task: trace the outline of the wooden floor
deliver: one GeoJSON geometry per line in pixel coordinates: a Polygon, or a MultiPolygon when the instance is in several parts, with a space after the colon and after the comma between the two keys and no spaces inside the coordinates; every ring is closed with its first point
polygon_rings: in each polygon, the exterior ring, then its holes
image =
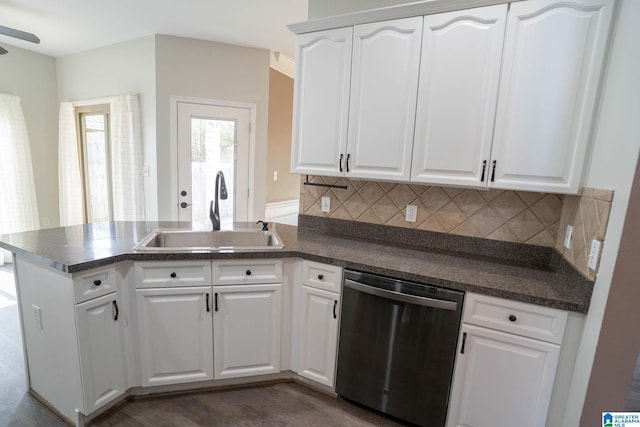
{"type": "MultiPolygon", "coordinates": [[[[125,403],[95,420],[91,425],[132,427],[137,426],[189,427],[202,426],[397,426],[401,425],[381,415],[299,384],[289,382],[251,387],[161,397],[139,398],[125,403]]],[[[0,427],[58,427],[67,425],[28,393],[25,388],[23,357],[14,284],[11,267],[0,267],[0,427]]]]}
{"type": "Polygon", "coordinates": [[[630,390],[628,396],[625,408],[626,411],[640,412],[640,354],[637,360],[635,369],[630,390]]]}

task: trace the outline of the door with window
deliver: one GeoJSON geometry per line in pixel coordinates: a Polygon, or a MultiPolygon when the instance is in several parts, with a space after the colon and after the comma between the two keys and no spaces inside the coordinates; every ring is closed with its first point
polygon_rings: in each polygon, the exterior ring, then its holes
{"type": "Polygon", "coordinates": [[[209,213],[211,202],[214,201],[216,177],[219,171],[223,173],[228,195],[227,200],[219,200],[219,209],[222,229],[229,229],[234,221],[248,221],[249,181],[249,154],[251,109],[238,107],[181,102],[177,102],[178,158],[178,221],[191,221],[203,228],[210,226],[209,213]]]}
{"type": "Polygon", "coordinates": [[[81,167],[83,179],[84,201],[84,220],[88,223],[113,220],[112,188],[110,151],[109,118],[110,104],[92,105],[80,106],[75,108],[79,133],[79,144],[81,159],[81,167]]]}

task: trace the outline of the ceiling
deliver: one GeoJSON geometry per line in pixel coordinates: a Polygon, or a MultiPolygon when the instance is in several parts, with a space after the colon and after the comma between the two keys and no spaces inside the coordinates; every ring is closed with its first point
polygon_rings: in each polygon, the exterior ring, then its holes
{"type": "Polygon", "coordinates": [[[293,34],[286,28],[288,24],[307,20],[308,0],[93,0],[0,0],[0,25],[36,34],[41,40],[39,45],[0,35],[0,45],[10,50],[10,45],[55,57],[63,56],[154,34],[160,34],[206,40],[265,49],[283,53],[293,59],[294,43],[293,34]]]}

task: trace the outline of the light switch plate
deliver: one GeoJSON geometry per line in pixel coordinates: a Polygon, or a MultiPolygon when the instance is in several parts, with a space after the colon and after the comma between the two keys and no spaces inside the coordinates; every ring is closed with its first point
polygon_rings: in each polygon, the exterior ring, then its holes
{"type": "Polygon", "coordinates": [[[571,225],[567,225],[567,227],[564,240],[564,247],[567,249],[569,249],[571,240],[573,227],[571,225]]]}
{"type": "Polygon", "coordinates": [[[412,205],[408,204],[406,210],[406,219],[405,217],[406,222],[416,222],[417,220],[417,207],[416,205],[412,205]]]}
{"type": "Polygon", "coordinates": [[[321,211],[324,212],[330,212],[330,197],[326,196],[323,196],[321,199],[321,211]]]}
{"type": "Polygon", "coordinates": [[[597,267],[599,255],[600,251],[601,243],[600,241],[594,239],[591,243],[591,247],[590,252],[588,258],[588,266],[590,269],[595,271],[597,267]]]}

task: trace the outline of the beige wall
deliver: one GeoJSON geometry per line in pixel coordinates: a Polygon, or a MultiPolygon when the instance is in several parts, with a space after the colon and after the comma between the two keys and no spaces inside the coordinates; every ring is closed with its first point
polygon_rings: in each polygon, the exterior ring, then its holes
{"type": "Polygon", "coordinates": [[[321,0],[309,0],[308,18],[311,19],[337,15],[364,10],[372,9],[414,2],[411,0],[331,0],[327,1],[321,0]]]}
{"type": "Polygon", "coordinates": [[[171,138],[171,97],[193,97],[255,104],[257,119],[254,130],[255,134],[255,152],[251,161],[255,179],[251,185],[254,198],[253,208],[254,216],[263,217],[264,213],[266,186],[265,180],[269,97],[269,54],[267,50],[249,48],[198,40],[159,35],[156,38],[156,100],[158,191],[159,216],[161,220],[177,219],[177,170],[171,138]]]}
{"type": "Polygon", "coordinates": [[[290,174],[292,122],[293,100],[293,79],[271,68],[269,74],[269,113],[268,130],[266,180],[267,186],[266,203],[280,202],[299,199],[300,183],[299,176],[290,174]],[[274,180],[274,171],[277,171],[278,177],[277,181],[274,180]]]}
{"type": "MultiPolygon", "coordinates": [[[[26,122],[31,150],[40,222],[41,227],[46,227],[46,217],[51,226],[57,226],[59,222],[57,165],[58,109],[58,100],[55,58],[35,53],[2,43],[9,53],[0,57],[0,92],[19,96],[26,122]]],[[[11,183],[1,183],[6,186],[11,183]]]]}
{"type": "Polygon", "coordinates": [[[144,178],[145,190],[145,207],[147,219],[154,220],[158,217],[157,189],[155,161],[156,151],[155,112],[155,40],[154,35],[58,58],[57,59],[57,68],[59,95],[60,101],[78,101],[136,92],[140,97],[140,103],[142,123],[142,134],[144,150],[144,164],[150,167],[150,176],[144,178]]]}

